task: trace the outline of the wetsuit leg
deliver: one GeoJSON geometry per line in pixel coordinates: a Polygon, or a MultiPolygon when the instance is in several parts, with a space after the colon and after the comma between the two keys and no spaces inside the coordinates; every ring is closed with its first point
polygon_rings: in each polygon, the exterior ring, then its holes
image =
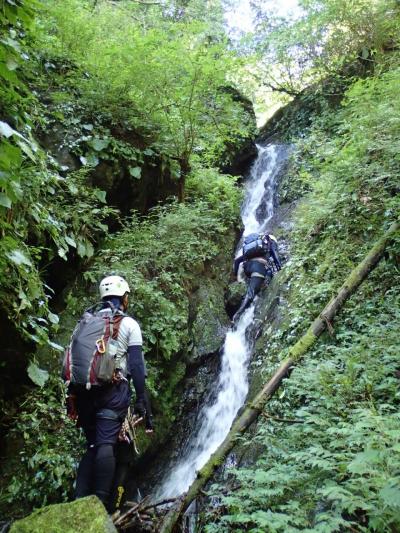
{"type": "Polygon", "coordinates": [[[102,501],[105,507],[108,508],[111,488],[115,471],[116,462],[114,454],[114,444],[101,444],[96,449],[96,455],[94,463],[94,492],[98,498],[102,501]]]}
{"type": "Polygon", "coordinates": [[[97,412],[96,417],[96,435],[95,439],[96,449],[96,455],[94,463],[94,492],[108,509],[109,509],[111,491],[116,467],[116,461],[114,453],[114,448],[124,419],[130,402],[130,390],[128,382],[123,382],[111,388],[102,400],[101,407],[97,412]]]}
{"type": "Polygon", "coordinates": [[[236,321],[250,305],[253,301],[255,297],[260,290],[264,282],[265,278],[256,276],[258,277],[253,276],[249,280],[246,294],[238,310],[233,317],[233,321],[236,321]]]}
{"type": "Polygon", "coordinates": [[[247,290],[247,295],[249,298],[251,303],[259,292],[265,280],[265,277],[253,276],[252,276],[249,281],[248,287],[247,290]]]}
{"type": "Polygon", "coordinates": [[[87,445],[87,449],[80,462],[78,467],[75,491],[75,498],[81,498],[93,494],[93,484],[94,464],[96,452],[95,448],[96,432],[96,427],[95,396],[93,391],[81,390],[77,395],[77,408],[79,417],[78,420],[79,425],[83,430],[85,434],[87,445]]]}
{"type": "Polygon", "coordinates": [[[89,446],[86,452],[83,456],[79,464],[76,483],[75,494],[76,499],[84,497],[92,494],[92,482],[94,469],[95,451],[94,446],[89,446]]]}

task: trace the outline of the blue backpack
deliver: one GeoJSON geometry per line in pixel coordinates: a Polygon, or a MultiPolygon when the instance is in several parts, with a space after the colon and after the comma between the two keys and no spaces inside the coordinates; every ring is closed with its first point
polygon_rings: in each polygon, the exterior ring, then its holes
{"type": "Polygon", "coordinates": [[[268,250],[268,245],[263,242],[262,235],[255,233],[251,233],[244,238],[244,241],[242,251],[243,256],[245,260],[249,260],[256,257],[261,257],[265,255],[268,250]]]}

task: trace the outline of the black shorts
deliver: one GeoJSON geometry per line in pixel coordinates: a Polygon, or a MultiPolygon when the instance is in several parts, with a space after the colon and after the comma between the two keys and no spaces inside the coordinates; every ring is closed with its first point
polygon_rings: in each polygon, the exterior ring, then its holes
{"type": "Polygon", "coordinates": [[[247,277],[251,277],[251,274],[256,273],[261,275],[265,278],[267,271],[267,266],[259,261],[255,260],[250,260],[245,262],[244,267],[244,271],[247,277]]]}
{"type": "Polygon", "coordinates": [[[83,389],[75,391],[77,398],[78,424],[84,431],[88,446],[98,446],[102,444],[115,444],[131,400],[131,392],[129,384],[126,380],[118,384],[107,386],[97,387],[93,386],[90,390],[83,389]]]}

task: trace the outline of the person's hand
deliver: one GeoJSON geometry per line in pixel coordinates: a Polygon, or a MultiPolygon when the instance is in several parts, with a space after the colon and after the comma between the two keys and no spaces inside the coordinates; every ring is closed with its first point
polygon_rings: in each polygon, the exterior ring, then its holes
{"type": "Polygon", "coordinates": [[[120,369],[116,369],[113,374],[112,378],[112,382],[114,385],[117,384],[121,383],[124,380],[126,380],[126,377],[125,379],[122,372],[120,369]]]}

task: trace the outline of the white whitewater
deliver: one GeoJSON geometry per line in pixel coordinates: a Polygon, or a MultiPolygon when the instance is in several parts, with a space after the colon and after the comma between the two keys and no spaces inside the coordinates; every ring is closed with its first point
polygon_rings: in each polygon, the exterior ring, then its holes
{"type": "MultiPolygon", "coordinates": [[[[196,472],[202,468],[212,454],[224,440],[238,411],[244,403],[248,392],[247,368],[252,348],[251,339],[246,339],[246,330],[253,320],[254,305],[251,305],[240,318],[234,329],[229,330],[225,339],[222,355],[221,370],[214,388],[216,392],[208,403],[201,410],[197,419],[196,427],[182,451],[181,458],[161,484],[157,492],[157,499],[176,497],[186,491],[196,477],[196,472]]],[[[276,177],[280,169],[279,157],[282,147],[273,145],[258,148],[259,152],[246,185],[246,196],[242,209],[242,217],[244,228],[243,235],[264,231],[274,212],[273,201],[276,177]]]]}

